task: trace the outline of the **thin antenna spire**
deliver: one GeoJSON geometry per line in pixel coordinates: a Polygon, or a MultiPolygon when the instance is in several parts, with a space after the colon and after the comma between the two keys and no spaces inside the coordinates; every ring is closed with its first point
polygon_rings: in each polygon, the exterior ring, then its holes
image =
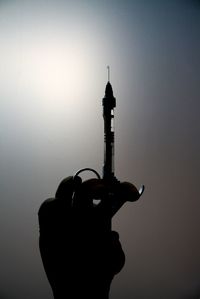
{"type": "Polygon", "coordinates": [[[108,82],[110,82],[110,66],[107,66],[108,74],[108,82]]]}

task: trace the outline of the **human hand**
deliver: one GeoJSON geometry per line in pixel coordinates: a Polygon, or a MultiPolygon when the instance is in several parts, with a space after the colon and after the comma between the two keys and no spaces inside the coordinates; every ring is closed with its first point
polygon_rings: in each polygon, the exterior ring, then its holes
{"type": "MultiPolygon", "coordinates": [[[[105,198],[109,187],[102,180],[96,179],[88,180],[82,183],[80,178],[76,176],[76,180],[72,177],[68,177],[61,182],[54,198],[46,200],[41,206],[39,210],[40,240],[40,251],[44,267],[49,281],[52,288],[55,299],[68,297],[78,299],[80,296],[89,298],[102,299],[108,298],[110,285],[113,278],[122,268],[125,262],[125,256],[120,244],[118,233],[109,230],[108,226],[110,214],[106,212],[105,205],[93,206],[93,199],[105,198]]],[[[124,196],[127,200],[132,201],[137,199],[137,190],[131,183],[122,183],[115,193],[119,197],[124,196]]]]}

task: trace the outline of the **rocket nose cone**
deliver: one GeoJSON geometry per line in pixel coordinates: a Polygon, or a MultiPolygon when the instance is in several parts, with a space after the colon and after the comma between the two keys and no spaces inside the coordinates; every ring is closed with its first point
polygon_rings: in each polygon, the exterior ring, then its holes
{"type": "Polygon", "coordinates": [[[105,95],[107,97],[113,97],[113,91],[112,86],[108,80],[107,86],[106,84],[105,95]]]}

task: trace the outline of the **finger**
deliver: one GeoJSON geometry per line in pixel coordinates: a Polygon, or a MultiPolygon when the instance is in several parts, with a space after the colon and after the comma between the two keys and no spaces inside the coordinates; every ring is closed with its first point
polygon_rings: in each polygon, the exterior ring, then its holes
{"type": "Polygon", "coordinates": [[[75,192],[74,201],[74,205],[82,206],[86,206],[92,204],[92,200],[95,199],[102,199],[107,193],[107,187],[103,181],[104,180],[93,178],[95,179],[90,179],[85,181],[80,185],[78,187],[75,192]]]}
{"type": "Polygon", "coordinates": [[[132,202],[138,200],[140,196],[140,194],[138,190],[135,185],[131,184],[133,183],[126,182],[122,182],[121,184],[120,182],[119,189],[119,193],[118,193],[120,197],[123,197],[126,201],[130,201],[132,202]]]}
{"type": "Polygon", "coordinates": [[[54,211],[52,213],[57,210],[57,199],[64,199],[70,203],[71,201],[72,195],[74,188],[75,183],[72,176],[66,177],[68,178],[63,179],[59,185],[55,195],[55,198],[50,198],[45,200],[41,205],[38,212],[39,216],[48,214],[50,211],[54,211]]]}
{"type": "Polygon", "coordinates": [[[63,179],[59,185],[55,195],[55,198],[51,198],[44,201],[41,205],[38,212],[39,220],[40,231],[51,232],[56,229],[56,225],[60,224],[66,218],[66,214],[67,212],[71,213],[70,212],[72,201],[72,195],[75,189],[78,184],[81,184],[81,178],[77,177],[75,179],[71,176],[68,177],[64,179],[63,179]]]}
{"type": "Polygon", "coordinates": [[[71,202],[72,197],[73,193],[78,186],[81,185],[82,180],[81,179],[80,177],[76,176],[75,178],[72,176],[68,176],[67,178],[63,179],[59,185],[55,195],[56,199],[66,200],[71,202]]]}
{"type": "Polygon", "coordinates": [[[113,274],[116,274],[120,272],[123,267],[125,263],[125,255],[120,242],[119,239],[119,235],[117,232],[113,231],[111,231],[111,255],[110,260],[112,268],[113,274]]]}
{"type": "Polygon", "coordinates": [[[88,197],[89,198],[100,198],[105,195],[107,191],[107,187],[103,181],[104,180],[93,178],[95,179],[89,179],[82,183],[81,188],[81,192],[83,192],[84,196],[88,197]]]}

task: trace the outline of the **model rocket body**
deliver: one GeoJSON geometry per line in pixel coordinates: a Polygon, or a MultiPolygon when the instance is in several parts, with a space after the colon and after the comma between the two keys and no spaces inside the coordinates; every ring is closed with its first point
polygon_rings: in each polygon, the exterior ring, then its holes
{"type": "Polygon", "coordinates": [[[104,158],[103,171],[102,178],[95,170],[91,168],[84,168],[80,170],[75,174],[74,179],[82,172],[87,171],[91,171],[96,174],[97,178],[103,180],[108,189],[108,192],[105,197],[103,197],[99,204],[99,207],[104,207],[105,215],[105,221],[107,229],[111,229],[111,219],[127,200],[130,201],[134,201],[138,199],[142,194],[144,190],[144,186],[142,185],[139,191],[135,188],[136,192],[134,194],[133,198],[127,199],[121,191],[124,185],[115,177],[114,168],[114,143],[115,139],[114,132],[114,109],[116,106],[116,100],[113,94],[113,90],[109,80],[109,73],[110,71],[108,66],[108,81],[105,90],[105,95],[102,101],[103,110],[104,128],[104,158]]]}
{"type": "Polygon", "coordinates": [[[112,181],[115,179],[114,172],[114,109],[116,106],[116,100],[114,96],[113,97],[113,92],[112,87],[109,81],[108,82],[106,86],[105,95],[102,102],[103,107],[104,129],[104,158],[103,175],[103,179],[110,181],[112,181]]]}

